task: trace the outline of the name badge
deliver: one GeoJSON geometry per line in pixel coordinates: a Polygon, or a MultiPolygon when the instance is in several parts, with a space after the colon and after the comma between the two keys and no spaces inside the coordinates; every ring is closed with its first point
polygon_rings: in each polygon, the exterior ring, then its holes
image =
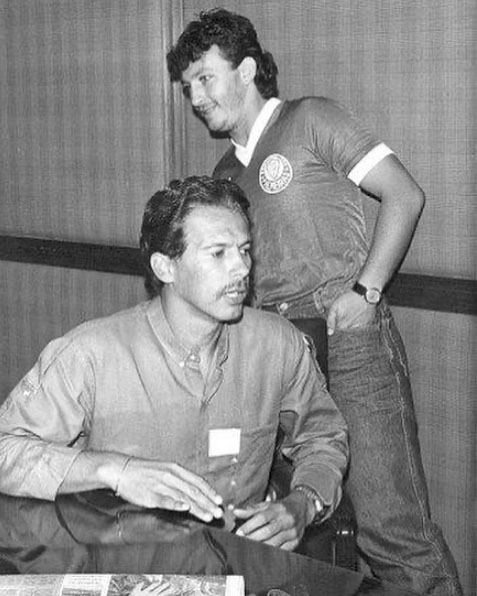
{"type": "Polygon", "coordinates": [[[216,457],[226,455],[237,455],[240,451],[240,440],[241,428],[228,428],[226,429],[213,429],[209,431],[209,444],[208,453],[209,457],[216,457]]]}

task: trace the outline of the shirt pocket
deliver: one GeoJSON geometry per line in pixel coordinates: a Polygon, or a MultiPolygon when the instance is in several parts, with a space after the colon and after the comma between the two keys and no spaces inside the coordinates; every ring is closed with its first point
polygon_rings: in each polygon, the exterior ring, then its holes
{"type": "Polygon", "coordinates": [[[242,431],[241,444],[240,452],[238,458],[238,462],[241,467],[251,475],[255,474],[268,481],[268,477],[273,457],[277,434],[277,425],[272,423],[261,427],[246,429],[242,431]]]}
{"type": "Polygon", "coordinates": [[[212,483],[223,497],[225,503],[243,507],[248,503],[256,503],[264,500],[269,480],[270,470],[276,443],[277,425],[271,423],[266,426],[241,429],[240,450],[238,454],[222,456],[209,459],[209,477],[212,483]]]}

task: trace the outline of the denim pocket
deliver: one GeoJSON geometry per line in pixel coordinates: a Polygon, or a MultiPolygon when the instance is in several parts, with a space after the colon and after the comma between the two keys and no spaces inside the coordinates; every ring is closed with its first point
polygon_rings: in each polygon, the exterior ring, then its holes
{"type": "Polygon", "coordinates": [[[330,390],[338,405],[342,410],[345,417],[358,414],[353,408],[365,409],[369,412],[385,409],[389,411],[395,410],[400,407],[400,384],[394,364],[394,352],[387,338],[385,331],[386,324],[380,315],[369,325],[354,328],[350,330],[336,332],[329,339],[329,362],[330,390]],[[349,408],[353,409],[352,413],[348,412],[349,408]]]}

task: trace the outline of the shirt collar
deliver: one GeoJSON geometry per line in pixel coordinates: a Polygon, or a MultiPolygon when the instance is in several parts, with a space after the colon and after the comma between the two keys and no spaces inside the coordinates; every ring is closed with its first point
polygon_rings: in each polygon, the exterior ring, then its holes
{"type": "Polygon", "coordinates": [[[252,127],[250,132],[246,146],[240,145],[231,139],[232,144],[235,146],[235,154],[237,158],[246,168],[249,164],[256,146],[275,109],[282,101],[277,98],[270,98],[263,106],[252,127]]]}
{"type": "MultiPolygon", "coordinates": [[[[158,296],[149,303],[148,310],[148,318],[155,334],[161,344],[182,369],[187,365],[193,368],[198,368],[198,363],[193,352],[185,348],[179,341],[173,333],[168,321],[165,317],[160,297],[158,296]]],[[[218,367],[226,360],[228,353],[228,327],[225,323],[218,338],[215,354],[215,362],[218,367]]]]}

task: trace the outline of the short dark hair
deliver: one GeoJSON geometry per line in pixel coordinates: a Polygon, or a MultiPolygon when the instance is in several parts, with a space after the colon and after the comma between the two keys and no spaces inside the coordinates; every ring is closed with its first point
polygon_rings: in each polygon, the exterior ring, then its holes
{"type": "Polygon", "coordinates": [[[150,295],[154,296],[158,294],[163,284],[155,275],[150,264],[150,256],[156,252],[162,253],[172,259],[177,259],[181,257],[186,248],[184,229],[185,220],[195,207],[200,206],[222,207],[241,214],[250,226],[250,221],[248,213],[249,202],[241,188],[233,182],[225,179],[214,179],[208,176],[192,176],[181,180],[172,180],[166,188],[155,193],[149,200],[146,205],[141,228],[140,245],[141,254],[145,270],[145,285],[150,295]]]}
{"type": "Polygon", "coordinates": [[[217,8],[209,11],[202,11],[199,15],[199,19],[189,23],[179,38],[176,45],[167,53],[167,66],[172,81],[180,81],[182,73],[191,63],[196,61],[214,45],[217,45],[223,57],[231,63],[236,69],[245,57],[252,57],[257,65],[257,71],[254,81],[258,90],[264,99],[278,96],[278,88],[277,81],[278,69],[271,53],[263,51],[258,40],[256,30],[249,19],[221,8],[217,8]]]}

